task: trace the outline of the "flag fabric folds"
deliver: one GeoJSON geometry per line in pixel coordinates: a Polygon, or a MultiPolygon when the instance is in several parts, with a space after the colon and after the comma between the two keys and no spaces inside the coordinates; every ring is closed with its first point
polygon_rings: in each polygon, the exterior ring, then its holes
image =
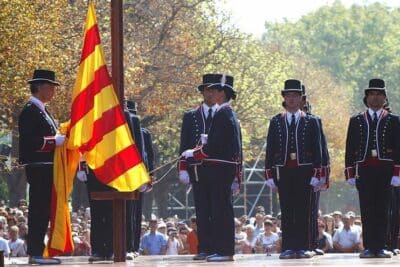
{"type": "Polygon", "coordinates": [[[73,243],[71,235],[71,229],[68,199],[71,192],[74,179],[81,154],[83,155],[88,165],[93,171],[99,181],[122,192],[130,192],[136,190],[142,185],[150,182],[149,174],[143,162],[129,130],[126,120],[110,78],[104,58],[93,3],[90,3],[87,15],[85,29],[85,35],[78,73],[73,92],[72,98],[71,117],[69,122],[62,125],[60,129],[61,133],[67,134],[67,139],[63,146],[56,148],[54,159],[54,177],[52,192],[49,239],[44,252],[45,257],[69,253],[73,251],[73,243]]]}
{"type": "Polygon", "coordinates": [[[71,111],[71,122],[68,143],[68,149],[78,149],[84,156],[88,165],[94,172],[97,178],[103,183],[120,191],[128,192],[136,190],[142,185],[150,181],[149,175],[131,135],[130,131],[110,78],[104,58],[94,7],[92,2],[88,9],[85,31],[85,36],[78,74],[74,87],[71,111]]]}

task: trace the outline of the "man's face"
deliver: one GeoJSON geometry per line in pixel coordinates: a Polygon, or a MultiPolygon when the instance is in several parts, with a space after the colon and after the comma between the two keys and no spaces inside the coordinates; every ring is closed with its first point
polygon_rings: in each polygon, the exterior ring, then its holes
{"type": "Polygon", "coordinates": [[[384,92],[383,91],[373,90],[369,90],[367,94],[367,99],[366,99],[368,107],[374,110],[378,110],[382,108],[384,105],[386,100],[386,96],[384,92]]]}
{"type": "Polygon", "coordinates": [[[299,109],[302,105],[302,95],[298,92],[285,92],[284,95],[284,99],[286,106],[285,106],[287,110],[291,111],[295,111],[299,109]]]}
{"type": "Polygon", "coordinates": [[[50,101],[53,97],[55,93],[55,91],[56,85],[48,83],[44,83],[40,85],[38,93],[40,100],[45,103],[50,101]]]}
{"type": "Polygon", "coordinates": [[[208,87],[205,87],[202,92],[204,100],[204,103],[208,105],[208,106],[212,106],[216,103],[213,96],[215,91],[217,90],[213,89],[212,89],[208,87]]]}

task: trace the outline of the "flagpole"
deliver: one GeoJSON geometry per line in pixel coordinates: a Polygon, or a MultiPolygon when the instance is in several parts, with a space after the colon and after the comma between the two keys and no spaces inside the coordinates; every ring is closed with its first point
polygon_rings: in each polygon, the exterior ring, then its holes
{"type": "Polygon", "coordinates": [[[112,73],[112,79],[115,90],[121,105],[123,105],[124,93],[124,77],[123,54],[123,0],[111,0],[111,39],[112,73]]]}

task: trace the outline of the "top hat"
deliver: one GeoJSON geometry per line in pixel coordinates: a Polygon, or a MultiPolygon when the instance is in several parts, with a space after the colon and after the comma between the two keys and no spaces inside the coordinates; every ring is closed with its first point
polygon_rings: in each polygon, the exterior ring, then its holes
{"type": "Polygon", "coordinates": [[[206,74],[204,75],[203,76],[203,84],[202,84],[198,86],[198,90],[201,91],[206,87],[223,90],[233,99],[237,98],[236,97],[236,92],[234,88],[233,87],[233,82],[234,78],[231,76],[223,74],[206,74]]]}
{"type": "Polygon", "coordinates": [[[284,88],[281,92],[281,93],[283,97],[286,92],[297,92],[301,94],[302,94],[302,86],[301,81],[293,79],[290,79],[285,81],[284,88]]]}
{"type": "Polygon", "coordinates": [[[34,71],[32,79],[28,80],[28,83],[41,82],[47,82],[58,86],[61,84],[55,80],[55,73],[54,71],[39,69],[38,69],[34,71]]]}
{"type": "Polygon", "coordinates": [[[386,96],[385,80],[374,78],[376,79],[371,79],[369,82],[369,86],[364,91],[366,96],[368,92],[369,91],[373,90],[377,91],[381,91],[385,93],[386,96]]]}

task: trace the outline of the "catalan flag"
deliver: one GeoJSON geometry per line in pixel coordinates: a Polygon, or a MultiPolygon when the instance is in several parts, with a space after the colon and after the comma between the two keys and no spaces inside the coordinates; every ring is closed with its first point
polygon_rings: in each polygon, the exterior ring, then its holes
{"type": "Polygon", "coordinates": [[[85,29],[85,36],[78,74],[74,87],[71,114],[71,122],[68,143],[68,148],[72,149],[77,148],[84,156],[88,165],[94,172],[97,178],[103,183],[120,191],[134,191],[144,184],[150,181],[149,175],[146,168],[134,143],[123,112],[112,84],[104,58],[93,2],[89,4],[85,29]]]}
{"type": "Polygon", "coordinates": [[[69,212],[68,199],[72,189],[73,181],[79,161],[81,152],[84,156],[87,163],[100,181],[120,191],[130,192],[136,190],[142,185],[150,181],[149,175],[145,166],[142,161],[134,142],[115,92],[106,66],[100,41],[100,36],[96,20],[94,5],[90,3],[86,21],[85,37],[78,74],[74,87],[70,121],[61,125],[60,132],[68,136],[63,146],[56,147],[54,159],[54,176],[52,192],[49,240],[43,254],[47,257],[73,252],[73,245],[69,212]]]}

